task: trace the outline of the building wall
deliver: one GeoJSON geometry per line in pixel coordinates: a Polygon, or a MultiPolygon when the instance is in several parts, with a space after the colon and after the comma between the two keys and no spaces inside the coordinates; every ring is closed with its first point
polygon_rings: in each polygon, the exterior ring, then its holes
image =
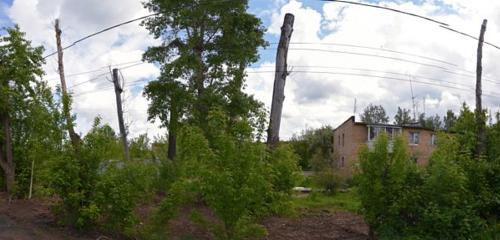
{"type": "Polygon", "coordinates": [[[354,165],[357,163],[359,150],[362,144],[366,143],[368,137],[367,134],[367,127],[364,125],[356,124],[353,118],[345,122],[334,130],[333,136],[334,140],[333,155],[334,160],[338,168],[340,175],[345,177],[349,177],[353,175],[355,167],[354,165]]]}
{"type": "Polygon", "coordinates": [[[430,158],[435,147],[432,144],[431,139],[434,132],[430,130],[425,129],[411,128],[403,128],[403,133],[406,138],[408,142],[408,147],[412,156],[416,158],[417,163],[420,165],[427,165],[430,158]],[[410,144],[410,132],[418,132],[420,140],[418,145],[410,144]]]}

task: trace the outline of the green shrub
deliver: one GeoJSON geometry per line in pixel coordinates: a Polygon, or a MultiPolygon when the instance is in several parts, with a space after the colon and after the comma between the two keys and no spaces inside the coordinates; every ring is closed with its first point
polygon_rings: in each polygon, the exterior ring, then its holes
{"type": "Polygon", "coordinates": [[[336,193],[341,184],[341,178],[332,170],[331,170],[326,169],[320,172],[319,172],[314,175],[314,181],[318,187],[320,187],[326,194],[331,195],[336,193]]]}
{"type": "Polygon", "coordinates": [[[209,132],[208,137],[204,136],[203,131],[195,127],[183,127],[178,135],[177,173],[170,187],[168,196],[161,204],[156,220],[160,226],[175,216],[177,206],[187,203],[200,200],[210,208],[221,221],[222,225],[213,224],[212,232],[220,239],[243,239],[255,237],[255,233],[265,234],[264,228],[255,223],[258,218],[274,212],[283,211],[290,202],[290,191],[293,186],[297,168],[295,155],[286,147],[279,147],[270,157],[264,144],[254,142],[245,122],[229,125],[225,114],[219,110],[211,111],[208,124],[209,132]]]}

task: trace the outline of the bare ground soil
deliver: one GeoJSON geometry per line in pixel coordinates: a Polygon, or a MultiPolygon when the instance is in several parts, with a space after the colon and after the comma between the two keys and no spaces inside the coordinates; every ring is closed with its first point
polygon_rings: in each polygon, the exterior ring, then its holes
{"type": "MultiPolygon", "coordinates": [[[[57,220],[50,210],[53,201],[39,199],[25,200],[15,200],[9,204],[4,193],[0,193],[0,240],[69,240],[112,239],[98,233],[89,233],[82,235],[73,230],[56,225],[57,220]]],[[[361,216],[348,212],[321,212],[317,213],[307,213],[295,218],[273,217],[264,220],[262,223],[267,229],[269,235],[262,240],[279,240],[292,239],[301,240],[338,239],[361,240],[367,239],[368,228],[361,216]]],[[[180,213],[178,218],[169,224],[172,239],[184,239],[188,236],[192,239],[214,239],[212,235],[189,220],[192,208],[183,208],[180,213]]],[[[201,214],[213,221],[217,221],[211,212],[205,208],[196,208],[201,214]]]]}

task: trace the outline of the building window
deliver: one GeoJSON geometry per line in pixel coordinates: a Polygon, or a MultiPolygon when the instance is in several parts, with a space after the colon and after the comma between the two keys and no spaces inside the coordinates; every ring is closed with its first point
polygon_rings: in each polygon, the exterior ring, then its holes
{"type": "Polygon", "coordinates": [[[419,143],[419,132],[410,132],[409,139],[409,143],[413,145],[418,145],[419,143]]]}
{"type": "Polygon", "coordinates": [[[342,156],[341,161],[341,167],[344,167],[344,163],[345,165],[344,160],[344,156],[342,156]]]}
{"type": "Polygon", "coordinates": [[[437,135],[433,134],[431,136],[431,144],[432,146],[436,146],[436,136],[437,135]]]}
{"type": "Polygon", "coordinates": [[[343,148],[345,144],[345,140],[344,133],[342,133],[342,144],[343,148]]]}

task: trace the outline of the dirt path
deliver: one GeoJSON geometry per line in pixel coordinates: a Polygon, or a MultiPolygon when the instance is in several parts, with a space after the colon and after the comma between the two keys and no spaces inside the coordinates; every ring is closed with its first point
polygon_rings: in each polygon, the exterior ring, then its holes
{"type": "MultiPolygon", "coordinates": [[[[336,239],[357,240],[363,240],[367,239],[368,228],[361,216],[347,212],[337,212],[333,213],[325,212],[308,213],[296,218],[289,218],[275,217],[269,218],[261,223],[267,228],[268,235],[264,240],[286,240],[290,239],[299,240],[332,240],[336,239]]],[[[9,204],[6,200],[5,194],[0,193],[0,240],[84,240],[97,239],[101,235],[97,234],[83,236],[79,235],[74,231],[56,226],[55,218],[51,212],[49,207],[52,203],[46,200],[16,200],[9,204]]],[[[170,237],[173,239],[186,239],[185,236],[190,236],[190,239],[213,239],[213,236],[189,221],[188,211],[177,220],[173,222],[173,231],[170,237]]],[[[202,211],[203,214],[215,218],[211,214],[202,211]]]]}
{"type": "Polygon", "coordinates": [[[318,240],[322,239],[331,240],[367,240],[368,227],[360,216],[347,212],[337,212],[335,213],[320,213],[308,215],[304,215],[296,219],[282,218],[271,218],[264,221],[264,224],[267,228],[269,235],[264,239],[269,240],[283,240],[287,239],[302,240],[318,240]]]}
{"type": "Polygon", "coordinates": [[[32,200],[14,200],[9,205],[5,193],[0,193],[0,239],[5,240],[83,240],[96,239],[94,238],[90,238],[80,237],[63,228],[57,227],[55,218],[49,208],[50,202],[36,199],[32,200]]]}

